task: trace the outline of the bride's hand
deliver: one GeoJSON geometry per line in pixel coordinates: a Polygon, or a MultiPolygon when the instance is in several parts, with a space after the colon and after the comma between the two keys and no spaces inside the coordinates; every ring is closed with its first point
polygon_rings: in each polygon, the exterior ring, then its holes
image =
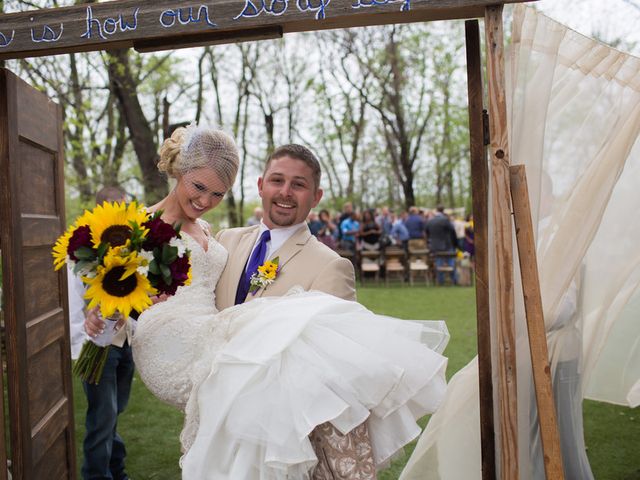
{"type": "Polygon", "coordinates": [[[163,293],[163,294],[156,296],[154,296],[150,297],[150,298],[154,305],[165,301],[169,298],[169,295],[163,293]]]}
{"type": "MultiPolygon", "coordinates": [[[[99,314],[99,307],[95,307],[87,311],[87,314],[85,318],[84,327],[85,330],[88,335],[93,338],[104,332],[105,327],[105,323],[101,318],[99,314]]],[[[119,314],[116,314],[120,317],[114,329],[116,332],[126,323],[126,318],[119,314]]]]}
{"type": "Polygon", "coordinates": [[[95,307],[87,311],[84,324],[84,328],[86,332],[90,337],[94,338],[104,331],[105,324],[100,318],[98,314],[99,308],[95,307]]]}

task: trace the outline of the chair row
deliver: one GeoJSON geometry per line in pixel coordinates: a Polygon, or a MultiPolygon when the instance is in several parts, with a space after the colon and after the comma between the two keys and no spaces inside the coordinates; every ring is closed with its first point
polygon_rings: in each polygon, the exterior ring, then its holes
{"type": "Polygon", "coordinates": [[[412,248],[406,249],[394,245],[381,250],[363,250],[356,252],[345,250],[337,250],[340,255],[351,260],[361,283],[372,280],[378,284],[383,277],[386,286],[393,280],[398,280],[403,283],[408,282],[411,286],[418,282],[422,282],[426,285],[436,283],[436,279],[440,277],[442,283],[456,284],[456,265],[448,259],[455,261],[455,253],[433,254],[426,248],[412,248]]]}

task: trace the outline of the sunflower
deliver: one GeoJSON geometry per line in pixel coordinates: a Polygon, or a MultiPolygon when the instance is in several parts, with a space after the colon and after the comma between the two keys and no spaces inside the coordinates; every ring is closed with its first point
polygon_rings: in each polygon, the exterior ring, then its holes
{"type": "Polygon", "coordinates": [[[70,239],[77,226],[71,225],[63,235],[59,237],[55,244],[53,248],[52,254],[54,258],[54,267],[56,271],[62,268],[65,264],[67,260],[67,252],[70,239]]]}
{"type": "Polygon", "coordinates": [[[113,247],[124,245],[131,236],[133,231],[131,224],[134,223],[140,226],[147,221],[149,216],[144,208],[135,202],[129,204],[116,202],[112,203],[104,202],[103,204],[96,207],[87,215],[86,222],[91,229],[91,233],[94,245],[96,248],[103,242],[113,247]]]}
{"type": "Polygon", "coordinates": [[[123,257],[121,248],[110,249],[104,259],[104,266],[99,266],[95,278],[83,277],[83,281],[89,286],[85,294],[85,298],[90,300],[88,308],[92,308],[99,305],[102,316],[106,318],[113,315],[117,311],[128,317],[132,309],[141,312],[152,305],[151,296],[157,293],[146,277],[137,272],[137,268],[141,265],[143,259],[134,252],[123,257]]]}
{"type": "Polygon", "coordinates": [[[258,267],[258,271],[262,276],[268,280],[275,280],[277,273],[278,264],[270,261],[266,261],[262,266],[258,267]]]}

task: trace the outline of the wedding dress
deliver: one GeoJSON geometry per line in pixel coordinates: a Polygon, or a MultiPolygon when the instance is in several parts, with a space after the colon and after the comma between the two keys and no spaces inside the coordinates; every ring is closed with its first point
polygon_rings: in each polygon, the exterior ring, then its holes
{"type": "Polygon", "coordinates": [[[429,329],[419,322],[403,321],[373,314],[358,303],[346,301],[327,294],[293,289],[286,297],[264,297],[218,312],[215,306],[214,289],[227,260],[227,251],[213,239],[209,239],[207,251],[185,233],[184,238],[191,253],[193,281],[166,301],[155,305],[140,316],[133,342],[134,359],[141,378],[153,394],[162,400],[185,410],[185,425],[181,435],[183,480],[262,480],[307,479],[317,460],[308,436],[316,426],[328,421],[344,434],[367,420],[375,461],[380,466],[421,432],[416,419],[435,410],[444,394],[446,358],[424,344],[442,351],[448,338],[443,322],[440,330],[429,329]]]}

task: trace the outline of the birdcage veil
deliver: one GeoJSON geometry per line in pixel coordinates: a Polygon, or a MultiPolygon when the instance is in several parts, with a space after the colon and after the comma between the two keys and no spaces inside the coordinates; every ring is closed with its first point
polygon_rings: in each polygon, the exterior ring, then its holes
{"type": "Polygon", "coordinates": [[[176,129],[169,138],[165,140],[160,150],[160,159],[158,163],[158,169],[173,178],[191,171],[207,167],[215,173],[225,190],[229,190],[233,185],[239,166],[239,155],[237,147],[232,137],[220,129],[192,123],[188,126],[176,129]]]}

